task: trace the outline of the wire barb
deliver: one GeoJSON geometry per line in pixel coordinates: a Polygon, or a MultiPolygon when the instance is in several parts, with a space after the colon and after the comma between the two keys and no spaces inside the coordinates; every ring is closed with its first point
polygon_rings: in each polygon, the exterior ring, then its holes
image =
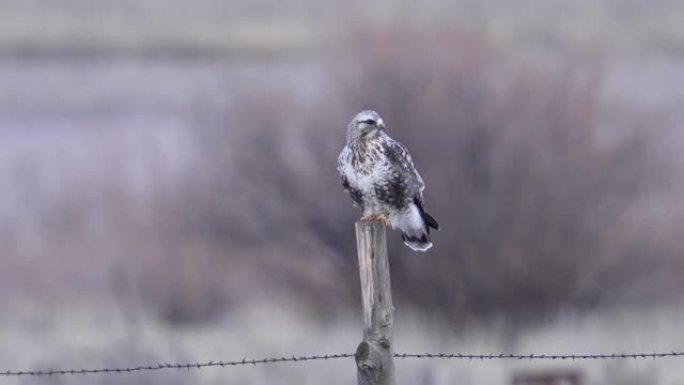
{"type": "MultiPolygon", "coordinates": [[[[263,364],[324,360],[355,357],[353,353],[339,353],[333,354],[302,356],[279,357],[248,360],[244,358],[238,361],[211,361],[203,363],[159,363],[154,365],[118,368],[69,369],[26,370],[16,371],[8,370],[0,371],[0,377],[43,376],[66,375],[81,375],[143,372],[170,369],[182,370],[199,369],[210,367],[243,366],[250,365],[255,366],[263,364]]],[[[559,354],[553,355],[532,353],[528,354],[494,353],[482,354],[444,353],[394,353],[395,358],[435,359],[482,360],[504,360],[508,359],[537,361],[546,360],[587,360],[646,359],[656,359],[678,357],[684,356],[684,351],[672,351],[670,352],[593,354],[559,354]]]]}

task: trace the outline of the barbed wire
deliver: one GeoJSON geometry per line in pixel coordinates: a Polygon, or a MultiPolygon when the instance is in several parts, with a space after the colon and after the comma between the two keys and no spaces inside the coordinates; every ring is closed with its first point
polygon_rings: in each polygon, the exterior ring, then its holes
{"type": "Polygon", "coordinates": [[[673,352],[647,353],[620,353],[598,354],[512,354],[508,353],[472,354],[434,353],[411,354],[397,353],[393,356],[396,358],[436,358],[455,359],[478,360],[512,359],[515,360],[604,360],[627,359],[653,359],[684,356],[684,351],[671,351],[673,352]]]}
{"type": "Polygon", "coordinates": [[[200,369],[210,367],[221,367],[266,364],[284,362],[292,362],[322,360],[353,357],[354,353],[343,353],[339,354],[334,354],[303,356],[277,357],[273,358],[251,359],[244,359],[236,361],[212,361],[200,363],[159,363],[151,365],[147,365],[131,367],[115,368],[77,369],[58,369],[36,370],[12,371],[0,371],[0,376],[40,376],[63,375],[78,375],[112,373],[129,373],[145,371],[154,371],[166,369],[200,369]]]}
{"type": "MultiPolygon", "coordinates": [[[[281,357],[256,359],[244,359],[236,361],[212,361],[200,363],[160,363],[149,365],[115,368],[75,369],[56,369],[11,371],[13,370],[0,371],[0,376],[12,377],[27,376],[80,375],[101,374],[114,373],[118,374],[171,369],[184,370],[199,369],[211,367],[220,367],[271,364],[275,363],[325,360],[354,357],[354,353],[341,353],[335,354],[281,357]]],[[[400,359],[448,359],[473,360],[527,360],[531,361],[538,360],[569,360],[573,361],[582,360],[651,359],[655,359],[684,356],[684,351],[674,351],[670,352],[636,353],[584,354],[511,354],[507,353],[473,354],[447,353],[395,353],[394,357],[400,359]]]]}

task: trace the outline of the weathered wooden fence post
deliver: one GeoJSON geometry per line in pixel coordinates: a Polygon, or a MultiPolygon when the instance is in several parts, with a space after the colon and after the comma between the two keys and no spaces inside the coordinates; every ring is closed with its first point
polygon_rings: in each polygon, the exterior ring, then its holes
{"type": "Polygon", "coordinates": [[[357,367],[357,377],[359,385],[395,385],[393,358],[394,354],[392,329],[393,321],[393,307],[392,303],[389,267],[387,255],[385,225],[379,222],[364,221],[355,223],[361,286],[364,323],[363,340],[358,346],[355,356],[357,367]]]}

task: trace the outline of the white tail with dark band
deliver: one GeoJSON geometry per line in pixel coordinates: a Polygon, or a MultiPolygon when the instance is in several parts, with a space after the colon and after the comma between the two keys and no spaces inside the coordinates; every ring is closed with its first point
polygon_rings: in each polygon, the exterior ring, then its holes
{"type": "Polygon", "coordinates": [[[410,207],[409,211],[390,219],[394,228],[398,228],[402,233],[402,239],[406,245],[415,251],[427,251],[433,246],[430,236],[430,227],[439,230],[439,225],[432,216],[425,212],[420,202],[416,200],[410,207]]]}

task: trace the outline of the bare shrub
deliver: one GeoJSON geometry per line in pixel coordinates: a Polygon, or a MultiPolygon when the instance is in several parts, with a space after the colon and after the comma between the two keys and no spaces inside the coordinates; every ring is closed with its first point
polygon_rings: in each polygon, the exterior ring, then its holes
{"type": "Polygon", "coordinates": [[[660,253],[644,227],[636,231],[626,225],[643,195],[655,189],[663,175],[655,161],[653,139],[627,127],[625,135],[605,135],[600,122],[596,75],[568,69],[549,71],[517,63],[509,55],[466,33],[449,31],[441,34],[396,30],[386,32],[368,31],[352,40],[331,72],[330,82],[342,103],[339,108],[329,107],[330,98],[306,105],[290,97],[290,90],[274,87],[264,92],[248,91],[236,105],[227,107],[223,114],[199,116],[197,144],[203,157],[201,172],[191,178],[188,200],[193,208],[183,223],[209,241],[228,248],[225,257],[235,263],[245,257],[260,265],[255,273],[310,299],[320,310],[348,302],[357,292],[352,222],[359,216],[340,187],[334,162],[343,144],[346,121],[359,109],[375,108],[387,119],[390,134],[408,145],[427,184],[427,209],[435,215],[444,229],[435,235],[435,248],[427,255],[416,255],[404,247],[394,233],[390,237],[397,302],[411,304],[456,320],[503,314],[522,320],[547,315],[567,306],[587,308],[630,296],[635,281],[645,282],[658,268],[648,261],[660,253]]]}
{"type": "Polygon", "coordinates": [[[565,306],[589,307],[616,297],[634,282],[649,276],[648,259],[658,254],[657,248],[649,249],[651,256],[638,251],[649,236],[648,232],[631,233],[633,244],[616,247],[607,240],[616,236],[644,193],[652,190],[663,175],[655,166],[652,142],[635,131],[610,140],[605,139],[598,119],[595,76],[569,71],[542,71],[515,64],[476,38],[457,33],[425,34],[393,31],[355,45],[357,79],[348,90],[349,105],[359,107],[374,106],[385,117],[392,135],[408,144],[427,184],[427,209],[434,213],[444,230],[435,236],[436,248],[426,256],[411,255],[405,248],[393,248],[395,266],[397,287],[414,303],[459,318],[502,312],[521,319],[549,314],[565,306]]]}

